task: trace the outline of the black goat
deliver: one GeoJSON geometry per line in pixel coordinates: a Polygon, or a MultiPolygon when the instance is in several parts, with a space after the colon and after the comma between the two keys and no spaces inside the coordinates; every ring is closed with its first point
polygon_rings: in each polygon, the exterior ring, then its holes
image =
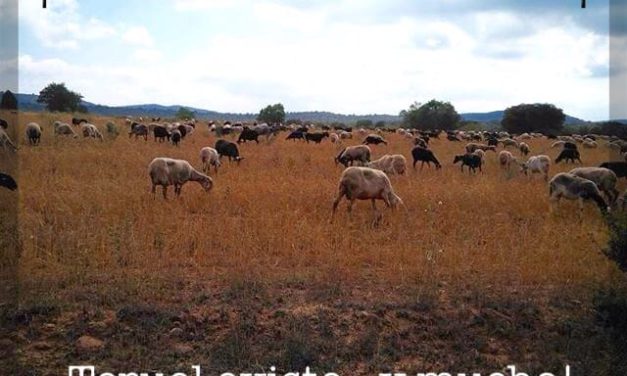
{"type": "Polygon", "coordinates": [[[250,141],[254,141],[258,144],[259,143],[258,139],[259,135],[256,131],[247,127],[245,127],[240,134],[238,139],[237,142],[238,144],[242,142],[250,141]]]}
{"type": "Polygon", "coordinates": [[[286,140],[290,140],[290,139],[294,140],[299,139],[305,139],[305,136],[306,132],[303,132],[299,130],[294,130],[296,131],[292,131],[287,137],[286,140]]]}
{"type": "Polygon", "coordinates": [[[556,159],[555,162],[556,164],[563,160],[567,162],[570,160],[573,164],[574,163],[576,159],[581,164],[583,164],[580,158],[580,154],[578,150],[569,148],[564,148],[560,153],[556,159]]]}
{"type": "Polygon", "coordinates": [[[461,160],[461,170],[463,173],[463,168],[466,164],[468,167],[469,174],[470,172],[476,173],[476,167],[482,172],[482,162],[481,158],[477,155],[468,153],[470,154],[459,155],[455,155],[453,163],[455,164],[461,160]]]}
{"type": "Polygon", "coordinates": [[[161,142],[165,141],[167,139],[169,142],[170,138],[170,133],[165,126],[158,125],[154,127],[153,132],[155,141],[158,141],[157,140],[161,142]]]}
{"type": "Polygon", "coordinates": [[[305,133],[305,139],[308,144],[310,140],[316,143],[320,143],[324,137],[329,137],[329,133],[325,131],[326,132],[318,133],[305,133]]]}
{"type": "Polygon", "coordinates": [[[216,140],[215,148],[219,155],[220,160],[223,156],[227,156],[229,159],[229,161],[235,160],[239,163],[243,158],[240,155],[236,144],[232,142],[222,139],[216,140]]]}
{"type": "Polygon", "coordinates": [[[364,139],[363,144],[367,145],[372,144],[377,145],[382,143],[386,145],[387,145],[387,141],[384,140],[381,136],[375,135],[369,135],[364,139]]]}
{"type": "Polygon", "coordinates": [[[421,160],[421,171],[426,161],[427,164],[430,168],[430,163],[434,163],[436,169],[440,169],[441,165],[431,150],[419,146],[415,146],[411,151],[413,159],[413,167],[415,170],[416,163],[421,160]]]}

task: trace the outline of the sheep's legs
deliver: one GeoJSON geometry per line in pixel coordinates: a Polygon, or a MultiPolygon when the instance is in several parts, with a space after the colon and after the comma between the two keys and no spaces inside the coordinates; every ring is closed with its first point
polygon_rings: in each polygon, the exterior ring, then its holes
{"type": "Polygon", "coordinates": [[[164,199],[167,200],[167,186],[164,185],[163,188],[162,192],[163,194],[164,199]]]}
{"type": "Polygon", "coordinates": [[[334,201],[333,203],[331,221],[330,219],[331,223],[333,220],[338,206],[345,193],[344,193],[343,189],[340,188],[338,195],[334,201]]]}

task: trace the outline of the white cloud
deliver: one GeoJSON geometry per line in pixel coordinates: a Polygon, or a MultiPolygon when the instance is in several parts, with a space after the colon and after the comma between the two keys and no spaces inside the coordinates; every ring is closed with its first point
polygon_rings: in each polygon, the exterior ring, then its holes
{"type": "Polygon", "coordinates": [[[153,39],[149,32],[145,27],[141,26],[135,26],[130,28],[124,33],[122,37],[124,41],[130,44],[135,45],[148,46],[152,46],[154,43],[153,39]]]}
{"type": "Polygon", "coordinates": [[[137,60],[143,61],[146,62],[156,62],[160,60],[162,56],[161,52],[158,50],[150,48],[142,48],[137,50],[133,53],[133,57],[137,60]]]}

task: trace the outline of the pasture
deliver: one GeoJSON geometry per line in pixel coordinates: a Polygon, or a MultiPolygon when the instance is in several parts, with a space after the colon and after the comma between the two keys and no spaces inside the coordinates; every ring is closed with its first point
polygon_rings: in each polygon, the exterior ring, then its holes
{"type": "MultiPolygon", "coordinates": [[[[395,134],[383,134],[390,144],[371,146],[374,160],[384,154],[404,154],[410,165],[406,176],[389,176],[395,190],[408,208],[392,211],[377,202],[384,219],[373,227],[370,202],[357,202],[350,219],[343,200],[333,223],[328,222],[342,167],[333,161],[340,149],[326,138],[321,144],[286,141],[286,132],[269,141],[241,144],[241,165],[224,160],[219,173],[210,172],[215,186],[208,194],[193,181],[183,186],[181,197],[163,200],[159,188],[155,198],[150,192],[147,164],[157,156],[185,159],[200,171],[199,149],[215,145],[216,138],[203,121],[178,146],[128,137],[123,119],[88,116],[105,136],[105,141],[54,137],[53,120],[69,121],[69,115],[25,113],[19,115],[19,192],[0,191],[3,203],[19,198],[19,303],[9,319],[16,330],[3,346],[15,346],[15,361],[42,374],[65,374],[68,362],[101,365],[105,371],[123,365],[129,370],[179,370],[188,364],[202,364],[204,370],[261,370],[273,365],[284,372],[311,364],[319,369],[355,375],[370,374],[387,369],[497,370],[514,363],[528,371],[556,371],[568,362],[582,375],[607,375],[619,361],[609,334],[595,319],[593,301],[598,289],[623,283],[621,273],[601,252],[608,239],[606,224],[594,204],[586,203],[583,222],[577,220],[577,202],[563,201],[556,213],[549,213],[548,187],[542,177],[506,174],[499,169],[496,153],[488,152],[483,174],[470,175],[451,163],[466,144],[433,138],[430,146],[444,168],[411,169],[412,141],[395,134]],[[33,120],[44,128],[40,146],[29,147],[22,129],[33,120]],[[91,336],[104,342],[95,351],[84,351],[75,344],[81,336],[91,336]],[[111,119],[122,134],[113,141],[107,137],[104,124],[111,119]]],[[[585,166],[596,166],[610,157],[603,145],[597,149],[580,149],[585,166]]],[[[531,155],[544,153],[554,159],[560,149],[550,149],[551,139],[531,139],[531,155]]],[[[551,165],[550,176],[573,169],[573,164],[551,165]]],[[[364,136],[357,135],[343,145],[360,144],[364,136]]]]}

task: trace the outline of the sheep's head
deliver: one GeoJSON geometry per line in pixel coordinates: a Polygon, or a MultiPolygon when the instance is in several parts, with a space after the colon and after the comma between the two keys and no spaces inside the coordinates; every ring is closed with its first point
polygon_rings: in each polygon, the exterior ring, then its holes
{"type": "Polygon", "coordinates": [[[463,155],[456,155],[453,162],[454,164],[460,162],[458,161],[462,161],[464,157],[463,155]]]}
{"type": "Polygon", "coordinates": [[[213,186],[213,182],[211,178],[207,176],[204,176],[201,180],[200,178],[200,183],[204,190],[208,192],[209,191],[211,190],[213,186]]]}
{"type": "MultiPolygon", "coordinates": [[[[528,164],[526,162],[518,164],[520,165],[520,171],[526,174],[527,174],[528,170],[528,164]]],[[[518,163],[518,162],[515,158],[514,162],[518,163]]]]}

